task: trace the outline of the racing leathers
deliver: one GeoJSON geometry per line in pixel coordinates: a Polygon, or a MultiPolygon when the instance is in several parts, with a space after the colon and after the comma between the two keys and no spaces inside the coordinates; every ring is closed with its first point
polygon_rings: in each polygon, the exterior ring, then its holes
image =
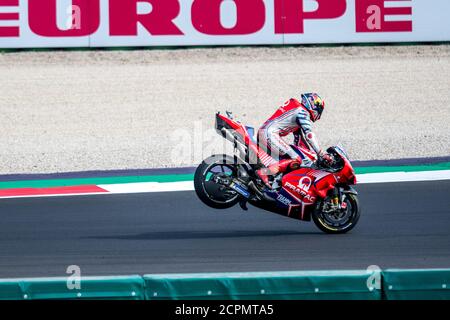
{"type": "Polygon", "coordinates": [[[292,98],[276,111],[263,125],[258,132],[259,145],[269,153],[278,162],[257,171],[258,175],[267,186],[270,186],[268,176],[285,172],[288,168],[311,167],[313,162],[306,152],[311,151],[320,157],[326,155],[321,150],[317,139],[312,129],[312,125],[313,121],[309,111],[302,103],[297,100],[292,98]],[[295,144],[303,148],[295,148],[293,148],[282,138],[293,132],[295,139],[295,144]]]}

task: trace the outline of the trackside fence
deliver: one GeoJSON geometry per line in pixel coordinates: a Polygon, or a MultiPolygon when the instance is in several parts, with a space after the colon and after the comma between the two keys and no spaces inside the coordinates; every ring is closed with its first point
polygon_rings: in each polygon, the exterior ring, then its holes
{"type": "Polygon", "coordinates": [[[296,299],[300,300],[317,299],[358,300],[379,300],[450,299],[450,269],[417,269],[411,270],[388,269],[371,271],[321,271],[287,272],[173,274],[108,277],[82,277],[78,282],[71,278],[52,278],[8,279],[0,280],[0,300],[88,299],[154,300],[188,300],[192,299],[205,300],[263,300],[296,299]]]}

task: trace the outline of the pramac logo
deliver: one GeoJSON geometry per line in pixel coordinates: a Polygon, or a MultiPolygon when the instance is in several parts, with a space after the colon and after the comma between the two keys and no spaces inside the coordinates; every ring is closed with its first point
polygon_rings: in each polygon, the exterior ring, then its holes
{"type": "Polygon", "coordinates": [[[297,187],[303,191],[306,192],[308,192],[311,186],[312,182],[311,178],[307,176],[304,177],[300,179],[297,187]]]}
{"type": "Polygon", "coordinates": [[[309,190],[312,184],[312,180],[309,176],[305,176],[301,178],[296,186],[288,182],[286,182],[285,186],[286,188],[291,190],[302,197],[302,201],[311,203],[315,202],[316,198],[313,196],[309,194],[309,190]]]}

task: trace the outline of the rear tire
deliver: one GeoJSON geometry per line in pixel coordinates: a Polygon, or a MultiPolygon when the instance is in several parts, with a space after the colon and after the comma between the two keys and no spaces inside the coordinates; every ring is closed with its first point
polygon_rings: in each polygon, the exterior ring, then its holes
{"type": "Polygon", "coordinates": [[[227,168],[231,171],[226,174],[236,177],[237,173],[237,168],[233,158],[226,155],[213,155],[202,162],[196,170],[194,177],[194,185],[196,194],[203,203],[208,206],[215,209],[227,209],[236,205],[240,200],[239,194],[235,192],[235,196],[227,197],[226,192],[230,193],[235,191],[228,189],[221,192],[220,189],[225,189],[227,188],[214,182],[206,180],[208,173],[215,167],[220,167],[227,168]]]}
{"type": "Polygon", "coordinates": [[[353,229],[357,223],[360,217],[360,208],[358,199],[356,194],[346,194],[347,210],[351,210],[349,219],[340,225],[331,223],[326,217],[326,214],[321,211],[322,205],[319,206],[319,210],[313,210],[312,218],[316,226],[321,230],[326,233],[331,234],[341,234],[346,233],[353,229]]]}

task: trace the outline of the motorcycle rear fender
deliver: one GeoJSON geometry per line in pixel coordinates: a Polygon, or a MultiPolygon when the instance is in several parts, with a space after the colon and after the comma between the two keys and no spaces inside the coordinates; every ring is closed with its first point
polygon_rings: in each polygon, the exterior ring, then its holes
{"type": "Polygon", "coordinates": [[[223,128],[224,129],[228,129],[235,130],[239,128],[239,124],[237,123],[233,120],[219,113],[217,113],[216,116],[216,120],[215,127],[218,132],[221,132],[223,128]]]}

